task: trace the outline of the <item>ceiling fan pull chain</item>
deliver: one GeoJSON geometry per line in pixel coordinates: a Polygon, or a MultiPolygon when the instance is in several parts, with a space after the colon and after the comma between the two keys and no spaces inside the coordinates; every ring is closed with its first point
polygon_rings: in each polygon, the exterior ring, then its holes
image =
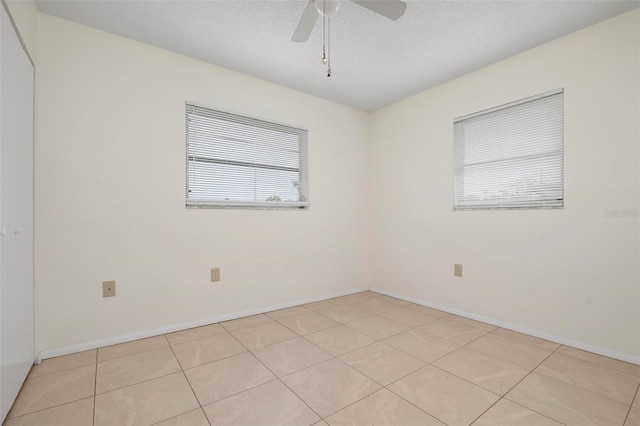
{"type": "MultiPolygon", "coordinates": [[[[326,44],[326,17],[323,13],[323,50],[322,61],[321,59],[322,64],[327,64],[326,49],[325,50],[326,44]]],[[[323,3],[323,11],[325,7],[323,3]]]]}
{"type": "Polygon", "coordinates": [[[327,70],[327,77],[331,77],[331,35],[330,22],[330,18],[328,18],[327,21],[327,56],[328,57],[327,62],[328,67],[327,70]]]}

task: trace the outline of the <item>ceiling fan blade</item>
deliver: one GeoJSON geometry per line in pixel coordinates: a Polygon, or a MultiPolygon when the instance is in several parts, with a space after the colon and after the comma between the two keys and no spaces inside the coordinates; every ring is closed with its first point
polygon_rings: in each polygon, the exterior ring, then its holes
{"type": "Polygon", "coordinates": [[[309,1],[302,15],[294,33],[292,37],[292,41],[297,42],[305,42],[308,40],[318,18],[318,14],[315,8],[314,4],[314,0],[309,0],[309,1]]]}
{"type": "Polygon", "coordinates": [[[399,0],[350,0],[353,2],[361,6],[381,15],[393,20],[396,20],[404,15],[407,5],[407,4],[399,0]]]}

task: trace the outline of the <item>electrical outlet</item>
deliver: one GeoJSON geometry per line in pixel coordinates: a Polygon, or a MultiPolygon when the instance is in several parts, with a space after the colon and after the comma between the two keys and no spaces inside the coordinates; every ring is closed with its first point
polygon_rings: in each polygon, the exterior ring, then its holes
{"type": "Polygon", "coordinates": [[[454,276],[457,277],[462,277],[462,264],[454,264],[454,276]]]}
{"type": "Polygon", "coordinates": [[[216,282],[220,281],[220,268],[213,268],[210,270],[211,278],[211,282],[216,282]]]}
{"type": "Polygon", "coordinates": [[[116,295],[116,282],[117,281],[114,280],[110,281],[104,281],[103,284],[103,297],[115,297],[116,295]]]}

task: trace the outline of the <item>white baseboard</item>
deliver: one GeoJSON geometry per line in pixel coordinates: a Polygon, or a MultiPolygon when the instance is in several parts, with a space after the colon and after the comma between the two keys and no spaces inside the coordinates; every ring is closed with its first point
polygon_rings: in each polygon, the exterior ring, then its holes
{"type": "Polygon", "coordinates": [[[294,301],[260,308],[252,309],[184,323],[171,325],[154,329],[137,332],[88,342],[69,346],[47,349],[38,352],[36,362],[38,364],[44,359],[65,355],[131,341],[188,329],[220,322],[263,313],[309,303],[315,302],[359,292],[366,291],[366,287],[335,293],[312,298],[294,301]]]}
{"type": "Polygon", "coordinates": [[[573,340],[517,325],[502,321],[454,309],[407,296],[382,289],[374,288],[370,287],[369,290],[375,292],[417,304],[446,312],[493,325],[550,341],[601,355],[634,364],[640,365],[640,356],[633,355],[619,352],[609,349],[573,340]]]}

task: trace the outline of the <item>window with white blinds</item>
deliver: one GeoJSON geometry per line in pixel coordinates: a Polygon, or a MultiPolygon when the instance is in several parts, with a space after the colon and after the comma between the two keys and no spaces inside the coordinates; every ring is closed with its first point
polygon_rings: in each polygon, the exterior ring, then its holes
{"type": "Polygon", "coordinates": [[[307,130],[215,110],[192,104],[186,104],[187,174],[187,188],[186,205],[194,207],[228,207],[305,208],[309,206],[307,158],[307,130]]]}
{"type": "Polygon", "coordinates": [[[563,89],[551,92],[460,118],[454,120],[455,174],[455,201],[454,210],[563,207],[564,201],[563,165],[564,161],[564,106],[563,89]]]}

